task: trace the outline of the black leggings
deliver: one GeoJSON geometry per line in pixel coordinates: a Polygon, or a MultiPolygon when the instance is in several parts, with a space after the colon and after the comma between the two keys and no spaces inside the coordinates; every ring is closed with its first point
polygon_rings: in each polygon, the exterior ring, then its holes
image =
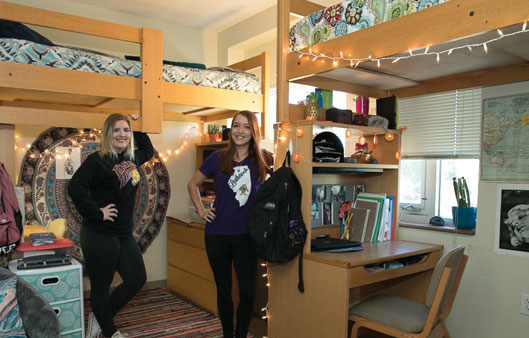
{"type": "Polygon", "coordinates": [[[140,249],[132,235],[124,238],[111,237],[91,230],[83,225],[80,235],[80,242],[90,281],[91,287],[90,298],[92,310],[105,336],[110,337],[117,331],[113,321],[114,315],[130,301],[146,282],[146,272],[140,249]],[[110,295],[110,286],[117,270],[123,281],[110,295]]]}
{"type": "Polygon", "coordinates": [[[232,260],[235,266],[235,270],[238,280],[240,301],[237,310],[237,322],[235,330],[235,337],[240,338],[246,338],[253,311],[253,303],[256,291],[257,265],[257,259],[251,246],[249,235],[205,235],[205,241],[208,258],[214,275],[217,291],[217,305],[222,326],[224,338],[233,337],[233,302],[231,294],[232,284],[232,260]]]}

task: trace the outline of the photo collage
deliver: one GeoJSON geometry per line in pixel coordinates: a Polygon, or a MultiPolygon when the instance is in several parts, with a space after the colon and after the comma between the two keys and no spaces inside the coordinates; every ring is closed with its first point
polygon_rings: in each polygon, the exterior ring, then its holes
{"type": "Polygon", "coordinates": [[[344,185],[312,185],[312,192],[311,217],[311,228],[330,226],[338,226],[342,224],[342,221],[339,216],[340,212],[340,207],[345,203],[354,201],[358,193],[365,191],[365,186],[362,184],[348,184],[344,185]]]}

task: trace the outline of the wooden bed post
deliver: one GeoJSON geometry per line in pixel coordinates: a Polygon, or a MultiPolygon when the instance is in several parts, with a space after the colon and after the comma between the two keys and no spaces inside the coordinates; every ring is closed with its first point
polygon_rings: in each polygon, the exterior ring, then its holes
{"type": "Polygon", "coordinates": [[[7,124],[0,124],[0,160],[4,165],[6,170],[9,175],[12,182],[15,186],[16,181],[15,176],[15,149],[14,151],[15,143],[15,126],[7,124]]]}
{"type": "Polygon", "coordinates": [[[141,120],[141,130],[160,133],[162,132],[163,109],[163,81],[163,66],[162,62],[163,56],[163,39],[162,32],[158,30],[143,27],[142,32],[141,57],[142,65],[142,81],[141,85],[142,89],[141,94],[142,97],[140,110],[141,120]]]}
{"type": "Polygon", "coordinates": [[[267,125],[269,116],[269,103],[270,81],[270,71],[269,67],[270,63],[270,52],[263,52],[261,55],[261,93],[263,96],[263,110],[261,116],[261,137],[266,138],[267,125]]]}
{"type": "Polygon", "coordinates": [[[277,66],[276,91],[277,103],[276,122],[282,122],[289,121],[288,101],[289,93],[289,84],[286,72],[287,55],[289,52],[289,37],[290,15],[290,6],[291,0],[278,0],[277,11],[277,29],[278,33],[277,46],[277,66]]]}

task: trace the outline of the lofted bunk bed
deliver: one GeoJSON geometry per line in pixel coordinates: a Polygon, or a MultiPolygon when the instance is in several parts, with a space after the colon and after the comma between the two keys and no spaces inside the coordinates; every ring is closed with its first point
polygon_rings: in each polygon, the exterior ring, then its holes
{"type": "Polygon", "coordinates": [[[494,2],[479,0],[384,1],[364,0],[346,1],[328,8],[303,0],[278,1],[278,72],[278,121],[289,121],[288,104],[288,82],[294,82],[376,98],[389,96],[408,97],[438,92],[521,81],[529,79],[529,52],[526,47],[529,36],[526,23],[529,19],[529,2],[522,0],[514,0],[500,9],[494,2]],[[291,28],[291,14],[309,18],[291,28]],[[314,22],[327,22],[327,26],[317,26],[314,22]]]}
{"type": "Polygon", "coordinates": [[[207,70],[162,64],[163,54],[163,43],[162,32],[154,29],[132,27],[0,1],[0,19],[6,20],[134,43],[140,46],[140,61],[126,60],[89,51],[81,51],[83,59],[72,60],[80,54],[79,50],[28,42],[23,40],[1,39],[0,68],[0,124],[19,124],[82,128],[100,128],[107,115],[113,112],[138,113],[139,119],[133,122],[134,129],[152,133],[161,133],[163,120],[199,122],[203,129],[203,123],[231,117],[236,111],[247,110],[262,114],[263,129],[268,109],[269,65],[269,54],[265,53],[222,69],[207,70]],[[260,68],[259,76],[244,72],[260,68]]]}
{"type": "Polygon", "coordinates": [[[331,253],[311,251],[311,240],[319,235],[340,236],[339,227],[310,227],[320,211],[313,213],[311,192],[315,185],[364,184],[367,192],[384,193],[394,197],[394,205],[398,205],[398,179],[401,132],[326,121],[306,121],[304,115],[305,107],[288,103],[289,83],[300,83],[324,89],[342,91],[366,97],[382,98],[394,95],[399,98],[416,96],[460,89],[503,84],[529,80],[529,1],[513,0],[500,8],[496,2],[484,0],[348,0],[326,8],[318,4],[303,0],[279,0],[278,5],[278,42],[277,122],[277,162],[281,163],[288,146],[292,149],[294,157],[293,169],[300,181],[303,192],[301,208],[308,232],[303,258],[304,293],[297,292],[299,273],[296,259],[286,264],[271,264],[269,274],[268,335],[276,337],[302,336],[307,337],[348,337],[348,306],[373,294],[387,292],[422,301],[426,291],[426,282],[443,249],[439,246],[429,245],[417,251],[407,246],[409,242],[395,240],[378,243],[365,243],[363,251],[356,253],[331,253]],[[380,139],[376,146],[367,139],[368,147],[376,152],[377,164],[351,163],[318,163],[312,159],[314,131],[331,130],[363,136],[392,133],[393,143],[380,139]],[[423,257],[422,261],[399,269],[372,272],[367,268],[393,259],[397,257],[423,257]]]}

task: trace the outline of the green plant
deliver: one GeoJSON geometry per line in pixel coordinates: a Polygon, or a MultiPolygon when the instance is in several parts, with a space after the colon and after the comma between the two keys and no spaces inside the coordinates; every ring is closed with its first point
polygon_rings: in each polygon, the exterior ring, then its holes
{"type": "Polygon", "coordinates": [[[312,92],[311,94],[310,92],[308,96],[307,94],[307,102],[311,102],[316,103],[318,102],[318,98],[319,94],[312,92]]]}
{"type": "Polygon", "coordinates": [[[460,207],[470,207],[470,199],[468,186],[465,178],[463,177],[459,178],[453,177],[453,183],[455,194],[456,200],[459,208],[460,207]]]}
{"type": "Polygon", "coordinates": [[[213,123],[208,124],[207,130],[207,134],[217,134],[221,132],[221,128],[218,124],[213,122],[213,123]]]}

